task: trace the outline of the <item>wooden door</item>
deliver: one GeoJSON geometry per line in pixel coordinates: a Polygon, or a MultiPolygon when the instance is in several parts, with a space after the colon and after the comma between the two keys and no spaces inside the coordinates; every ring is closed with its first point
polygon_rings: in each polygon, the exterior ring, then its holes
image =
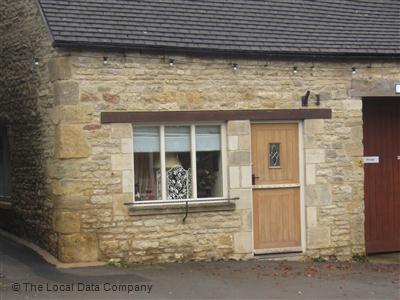
{"type": "Polygon", "coordinates": [[[365,180],[364,184],[365,198],[365,235],[366,251],[369,253],[400,251],[400,98],[384,99],[371,98],[363,101],[363,131],[364,137],[363,141],[364,145],[364,172],[365,180]]]}
{"type": "Polygon", "coordinates": [[[298,123],[289,123],[287,124],[252,124],[252,161],[253,183],[253,220],[254,248],[256,254],[276,252],[301,251],[300,189],[298,123]]]}

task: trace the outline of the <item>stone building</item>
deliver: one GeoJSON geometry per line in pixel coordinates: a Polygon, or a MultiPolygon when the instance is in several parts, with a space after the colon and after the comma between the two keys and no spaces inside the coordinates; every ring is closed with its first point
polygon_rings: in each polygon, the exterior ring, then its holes
{"type": "Polygon", "coordinates": [[[400,113],[400,65],[399,8],[395,0],[373,1],[332,0],[328,2],[302,1],[174,1],[80,0],[73,1],[39,0],[6,0],[1,3],[0,150],[0,223],[2,228],[37,244],[64,262],[105,261],[118,258],[129,262],[155,262],[220,259],[244,259],[272,253],[299,253],[305,256],[335,256],[340,259],[349,259],[353,253],[399,251],[400,113]]]}

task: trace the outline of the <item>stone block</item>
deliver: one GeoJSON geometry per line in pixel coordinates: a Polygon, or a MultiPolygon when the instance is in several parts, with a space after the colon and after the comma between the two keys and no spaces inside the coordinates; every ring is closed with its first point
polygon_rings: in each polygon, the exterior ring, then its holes
{"type": "Polygon", "coordinates": [[[306,185],[311,185],[316,183],[316,165],[314,164],[306,164],[306,185]]]}
{"type": "Polygon", "coordinates": [[[60,108],[60,120],[62,123],[66,123],[85,124],[92,122],[92,108],[88,105],[84,104],[86,105],[80,104],[82,105],[65,105],[60,108]]]}
{"type": "Polygon", "coordinates": [[[104,93],[103,95],[103,99],[105,102],[109,102],[115,104],[119,103],[120,99],[120,96],[118,95],[108,93],[104,93]]]}
{"type": "Polygon", "coordinates": [[[131,138],[132,140],[133,136],[132,125],[128,123],[127,124],[123,124],[117,123],[119,124],[111,124],[111,137],[114,138],[121,138],[119,139],[126,138],[131,138]]]}
{"type": "Polygon", "coordinates": [[[308,228],[307,233],[307,248],[312,249],[326,248],[331,246],[331,237],[330,228],[328,227],[311,227],[313,228],[308,228]]]}
{"type": "Polygon", "coordinates": [[[250,152],[246,151],[229,151],[228,154],[228,159],[229,165],[235,166],[239,166],[250,165],[250,152]]]}
{"type": "Polygon", "coordinates": [[[245,120],[241,120],[239,121],[228,121],[227,126],[227,132],[228,136],[233,135],[240,135],[249,134],[250,132],[250,122],[245,120]]]}
{"type": "Polygon", "coordinates": [[[358,213],[360,214],[353,215],[350,220],[351,232],[351,240],[353,244],[364,245],[365,241],[364,222],[363,213],[358,213]]]}
{"type": "Polygon", "coordinates": [[[317,215],[317,207],[307,207],[306,213],[307,215],[307,228],[312,227],[316,227],[317,225],[318,216],[317,215]]]}
{"type": "Polygon", "coordinates": [[[358,140],[350,143],[346,143],[344,144],[344,148],[347,154],[351,156],[363,156],[363,151],[364,151],[363,147],[362,140],[358,140]]]}
{"type": "Polygon", "coordinates": [[[238,138],[239,138],[238,149],[243,151],[249,151],[251,150],[250,135],[248,134],[244,135],[239,135],[238,138]]]}
{"type": "Polygon", "coordinates": [[[132,249],[136,250],[140,250],[157,249],[159,246],[159,241],[155,241],[144,240],[140,241],[133,241],[132,245],[132,249]]]}
{"type": "Polygon", "coordinates": [[[358,126],[351,128],[351,132],[350,134],[351,140],[356,141],[362,141],[363,137],[363,130],[362,126],[358,126]]]}
{"type": "Polygon", "coordinates": [[[58,105],[68,105],[77,104],[79,100],[79,85],[77,82],[73,81],[58,81],[54,83],[54,90],[55,104],[58,105]]]}
{"type": "Polygon", "coordinates": [[[312,163],[321,163],[325,162],[325,151],[322,149],[306,149],[306,162],[307,164],[312,163]]]}
{"type": "Polygon", "coordinates": [[[241,227],[243,231],[249,231],[251,232],[253,227],[252,212],[252,210],[250,209],[240,210],[241,218],[241,227]]]}
{"type": "Polygon", "coordinates": [[[239,188],[240,186],[240,167],[229,167],[229,184],[230,188],[239,188]]]}
{"type": "Polygon", "coordinates": [[[312,185],[308,185],[305,187],[305,191],[306,205],[309,206],[313,206],[328,205],[332,203],[332,193],[331,186],[328,184],[316,184],[312,185]]]}
{"type": "Polygon", "coordinates": [[[354,111],[361,111],[362,109],[362,100],[360,99],[351,99],[343,102],[343,108],[349,111],[353,110],[354,111]]]}
{"type": "Polygon", "coordinates": [[[251,188],[252,186],[252,167],[250,166],[242,166],[240,167],[241,179],[241,187],[244,188],[251,188]]]}
{"type": "Polygon", "coordinates": [[[50,80],[53,81],[60,80],[64,80],[71,79],[72,74],[71,69],[70,59],[67,57],[57,57],[49,60],[49,64],[48,64],[50,80]]]}
{"type": "Polygon", "coordinates": [[[316,135],[310,134],[305,133],[304,136],[304,148],[307,149],[313,149],[318,148],[318,138],[317,140],[316,135]]]}
{"type": "Polygon", "coordinates": [[[91,150],[80,126],[78,125],[69,125],[59,124],[56,129],[56,136],[55,157],[65,159],[72,158],[81,158],[88,157],[91,150]]]}
{"type": "Polygon", "coordinates": [[[124,193],[120,194],[115,194],[112,196],[113,208],[113,215],[116,216],[128,216],[128,206],[124,203],[128,203],[133,201],[133,193],[124,193]]]}
{"type": "Polygon", "coordinates": [[[238,150],[238,146],[239,138],[238,136],[228,136],[228,150],[230,151],[234,151],[238,150]]]}
{"type": "Polygon", "coordinates": [[[90,202],[94,204],[98,204],[102,205],[103,204],[107,204],[112,203],[112,196],[110,195],[95,195],[91,197],[90,202]]]}
{"type": "Polygon", "coordinates": [[[81,92],[80,99],[81,102],[95,102],[100,101],[100,97],[94,93],[89,92],[85,91],[86,92],[81,92]]]}
{"type": "Polygon", "coordinates": [[[231,198],[235,198],[237,197],[240,199],[236,201],[235,200],[236,205],[236,209],[251,209],[252,207],[252,190],[250,189],[230,189],[230,196],[231,198]]]}
{"type": "Polygon", "coordinates": [[[52,191],[54,195],[61,195],[82,194],[89,194],[92,192],[93,188],[93,184],[91,181],[87,181],[76,179],[61,179],[63,180],[58,180],[53,182],[52,185],[52,191]]]}
{"type": "Polygon", "coordinates": [[[306,119],[308,120],[304,120],[304,130],[306,134],[320,134],[324,132],[324,123],[325,123],[323,119],[306,119]]]}
{"type": "Polygon", "coordinates": [[[389,80],[385,79],[372,81],[373,80],[359,79],[353,79],[351,82],[351,86],[350,95],[353,97],[359,97],[374,96],[378,97],[389,96],[396,96],[395,89],[395,85],[400,83],[400,80],[389,80]]]}
{"type": "Polygon", "coordinates": [[[97,237],[95,233],[77,233],[73,234],[60,234],[59,239],[58,256],[59,260],[66,263],[79,262],[93,262],[98,260],[98,242],[97,237]]]}
{"type": "Polygon", "coordinates": [[[112,170],[132,170],[133,156],[132,154],[114,154],[116,155],[111,155],[111,162],[112,170]]]}
{"type": "Polygon", "coordinates": [[[253,249],[252,242],[252,232],[250,231],[248,232],[238,232],[234,233],[234,253],[237,254],[246,254],[251,253],[253,249]]]}
{"type": "Polygon", "coordinates": [[[54,212],[53,221],[53,227],[56,232],[63,233],[76,233],[80,231],[80,213],[75,211],[76,212],[68,211],[56,211],[54,212]]]}
{"type": "Polygon", "coordinates": [[[132,193],[133,191],[133,180],[134,182],[133,176],[133,172],[130,170],[125,170],[123,171],[122,172],[122,189],[123,193],[132,193]]]}
{"type": "Polygon", "coordinates": [[[133,152],[133,139],[132,137],[130,138],[125,138],[121,139],[121,153],[126,154],[132,154],[133,152]]]}
{"type": "Polygon", "coordinates": [[[54,209],[58,209],[79,210],[83,210],[88,209],[92,207],[88,202],[89,200],[89,196],[81,195],[75,195],[67,194],[65,195],[53,196],[52,198],[53,204],[54,209]]]}

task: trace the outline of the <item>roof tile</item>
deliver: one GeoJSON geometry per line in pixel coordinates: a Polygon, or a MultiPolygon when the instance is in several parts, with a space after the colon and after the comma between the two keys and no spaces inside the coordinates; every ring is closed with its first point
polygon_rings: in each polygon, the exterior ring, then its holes
{"type": "Polygon", "coordinates": [[[400,55],[400,7],[397,0],[360,0],[356,1],[346,0],[229,0],[205,0],[201,1],[181,0],[39,0],[44,15],[56,44],[65,46],[85,43],[91,46],[151,47],[162,48],[181,48],[196,50],[260,53],[289,53],[366,54],[400,55]]]}

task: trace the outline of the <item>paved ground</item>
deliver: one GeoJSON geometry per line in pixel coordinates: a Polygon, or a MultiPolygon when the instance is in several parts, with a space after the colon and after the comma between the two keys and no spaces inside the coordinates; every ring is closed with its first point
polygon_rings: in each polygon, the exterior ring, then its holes
{"type": "Polygon", "coordinates": [[[322,263],[283,262],[260,260],[241,262],[223,262],[170,264],[122,269],[108,266],[76,269],[58,269],[47,263],[33,251],[0,236],[0,260],[1,264],[0,299],[82,299],[86,298],[109,299],[135,299],[139,298],[188,299],[222,298],[237,299],[308,299],[312,298],[319,299],[400,299],[400,264],[322,263]]]}
{"type": "Polygon", "coordinates": [[[368,258],[368,259],[370,263],[379,264],[400,264],[400,252],[397,252],[395,253],[382,254],[370,255],[368,258]]]}

